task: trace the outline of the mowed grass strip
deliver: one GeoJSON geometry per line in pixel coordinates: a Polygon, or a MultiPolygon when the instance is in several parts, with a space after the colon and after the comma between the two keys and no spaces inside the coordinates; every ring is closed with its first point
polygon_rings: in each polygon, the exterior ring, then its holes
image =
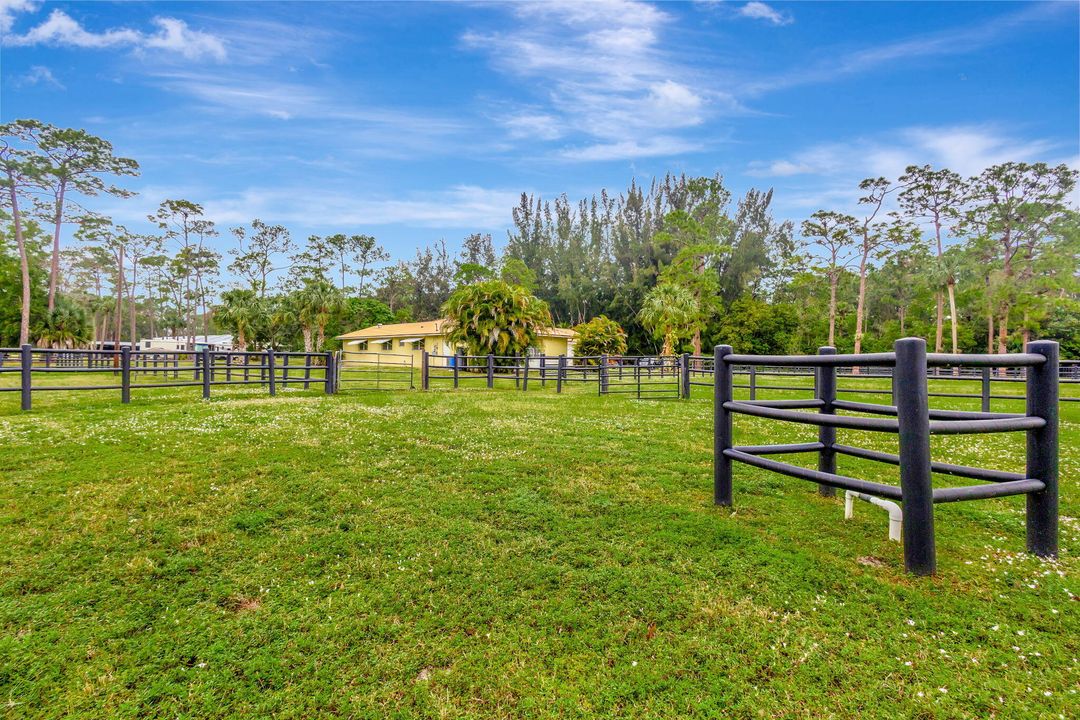
{"type": "MultiPolygon", "coordinates": [[[[198,400],[198,388],[139,391],[125,408],[112,391],[35,395],[33,413],[19,413],[17,393],[0,396],[0,707],[12,717],[854,717],[1067,717],[1074,713],[1080,681],[1077,563],[1080,406],[1062,405],[1062,557],[1048,563],[1025,555],[1023,498],[937,506],[939,577],[917,580],[904,575],[900,545],[887,541],[884,513],[862,503],[845,523],[841,500],[819,498],[811,484],[736,465],[734,510],[711,506],[711,405],[708,388],[695,387],[692,401],[646,401],[596,396],[595,385],[573,385],[561,396],[538,385],[527,394],[507,389],[324,395],[292,388],[271,399],[259,388],[216,388],[211,402],[198,400]]],[[[1023,436],[935,437],[935,453],[952,462],[1015,469],[1023,467],[1023,436]]],[[[738,416],[737,442],[758,444],[812,439],[815,429],[738,416]]],[[[841,472],[895,482],[895,468],[841,458],[841,472]]],[[[841,431],[842,441],[891,450],[894,437],[841,431]]],[[[935,399],[934,406],[976,409],[977,401],[935,399]]],[[[763,392],[758,397],[797,397],[799,393],[763,392]]]]}

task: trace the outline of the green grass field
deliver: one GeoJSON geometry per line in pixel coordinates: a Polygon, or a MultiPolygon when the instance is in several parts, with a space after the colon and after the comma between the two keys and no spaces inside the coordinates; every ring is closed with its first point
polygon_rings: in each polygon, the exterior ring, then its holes
{"type": "MultiPolygon", "coordinates": [[[[900,545],[887,541],[885,513],[864,503],[844,522],[842,500],[820,498],[811,484],[736,465],[734,510],[711,505],[711,403],[702,387],[689,402],[597,397],[593,385],[521,392],[505,389],[325,395],[291,388],[272,399],[258,387],[214,388],[214,399],[201,401],[198,387],[136,391],[131,406],[120,406],[118,390],[34,395],[34,412],[20,413],[17,393],[0,393],[0,702],[6,717],[245,717],[310,718],[762,717],[1013,718],[1076,717],[1079,684],[1080,403],[1062,404],[1062,554],[1057,563],[1026,556],[1022,497],[937,506],[939,577],[921,580],[904,575],[900,545]]],[[[935,456],[948,461],[1008,469],[1023,467],[1023,436],[935,437],[935,456]]],[[[811,440],[815,429],[737,416],[738,443],[811,440]]],[[[840,458],[841,472],[893,482],[896,468],[840,458]]],[[[889,450],[895,438],[840,430],[841,441],[889,450]]],[[[938,400],[934,406],[976,409],[977,400],[938,400]]],[[[999,401],[994,409],[1021,409],[1014,401],[999,401]]]]}

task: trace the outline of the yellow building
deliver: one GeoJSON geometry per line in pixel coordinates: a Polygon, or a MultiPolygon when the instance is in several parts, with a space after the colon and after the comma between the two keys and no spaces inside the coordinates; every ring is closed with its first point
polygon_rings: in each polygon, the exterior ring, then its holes
{"type": "MultiPolygon", "coordinates": [[[[389,361],[411,357],[415,367],[419,368],[423,350],[434,356],[453,356],[458,349],[446,337],[447,320],[441,319],[432,321],[378,325],[337,336],[342,342],[342,367],[349,367],[351,358],[357,363],[376,354],[389,361]]],[[[572,329],[560,328],[548,328],[539,333],[540,347],[532,350],[531,355],[541,354],[553,357],[561,355],[572,357],[575,333],[572,329]]],[[[432,357],[431,366],[448,366],[447,359],[443,357],[432,357]]]]}

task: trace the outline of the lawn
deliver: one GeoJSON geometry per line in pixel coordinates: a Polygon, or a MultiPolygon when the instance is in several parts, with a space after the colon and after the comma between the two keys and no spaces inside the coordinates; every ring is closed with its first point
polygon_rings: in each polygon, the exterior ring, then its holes
{"type": "MultiPolygon", "coordinates": [[[[10,717],[447,717],[787,717],[1006,718],[1075,716],[1080,686],[1079,543],[1080,402],[1062,406],[1062,554],[1057,563],[1026,556],[1022,497],[937,506],[939,576],[923,580],[904,575],[900,545],[888,541],[885,513],[862,503],[845,523],[841,498],[820,498],[811,484],[736,465],[734,510],[711,505],[711,402],[704,387],[689,401],[596,397],[594,385],[518,392],[505,380],[497,390],[325,394],[290,387],[273,399],[258,387],[214,388],[213,400],[201,401],[198,387],[135,391],[131,406],[120,406],[117,391],[35,394],[33,413],[19,413],[17,392],[0,395],[0,707],[10,717]]],[[[936,437],[937,458],[1015,470],[1023,466],[1023,436],[936,437]]],[[[809,440],[815,430],[741,416],[734,421],[739,444],[809,440]]],[[[896,469],[841,457],[841,472],[892,481],[896,469]]],[[[841,430],[842,441],[888,450],[894,438],[841,430]]],[[[977,409],[977,400],[937,399],[934,406],[977,409]]]]}

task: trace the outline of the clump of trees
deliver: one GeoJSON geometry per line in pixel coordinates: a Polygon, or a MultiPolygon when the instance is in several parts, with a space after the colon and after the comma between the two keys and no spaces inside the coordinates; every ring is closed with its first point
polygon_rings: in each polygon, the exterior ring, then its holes
{"type": "Polygon", "coordinates": [[[1070,201],[1078,180],[1075,169],[1038,163],[1004,162],[967,179],[947,169],[912,165],[898,178],[869,178],[853,189],[850,204],[818,210],[797,225],[773,217],[773,191],[752,189],[735,199],[720,177],[673,176],[572,202],[565,194],[548,200],[522,193],[501,253],[489,234],[469,234],[455,254],[443,239],[418,249],[413,257],[393,259],[372,235],[346,231],[296,240],[285,226],[255,218],[245,226],[223,229],[192,199],[165,199],[148,219],[153,232],[135,232],[88,209],[101,194],[123,197],[132,193],[111,183],[139,172],[136,161],[116,155],[108,142],[79,131],[21,119],[0,128],[0,343],[91,344],[166,334],[193,339],[212,332],[231,332],[244,346],[315,350],[335,347],[334,335],[378,323],[436,319],[456,290],[497,281],[520,289],[546,303],[553,325],[580,325],[602,316],[625,330],[626,352],[646,353],[704,352],[721,341],[749,353],[809,352],[827,343],[843,352],[884,350],[903,334],[933,338],[934,350],[1010,352],[1032,337],[1056,337],[1068,356],[1080,350],[1079,219],[1070,201]],[[67,248],[59,242],[65,224],[75,228],[67,248]]]}
{"type": "Polygon", "coordinates": [[[583,356],[618,355],[627,354],[627,345],[626,334],[622,327],[616,322],[603,315],[599,315],[584,323],[580,323],[573,328],[576,333],[574,341],[574,350],[576,355],[583,356]]]}
{"type": "Polygon", "coordinates": [[[447,337],[452,343],[464,346],[469,354],[511,356],[527,354],[528,350],[538,345],[540,331],[551,326],[552,320],[547,304],[534,296],[524,287],[510,284],[502,280],[486,280],[459,288],[450,297],[443,307],[443,313],[448,320],[447,337]]]}

